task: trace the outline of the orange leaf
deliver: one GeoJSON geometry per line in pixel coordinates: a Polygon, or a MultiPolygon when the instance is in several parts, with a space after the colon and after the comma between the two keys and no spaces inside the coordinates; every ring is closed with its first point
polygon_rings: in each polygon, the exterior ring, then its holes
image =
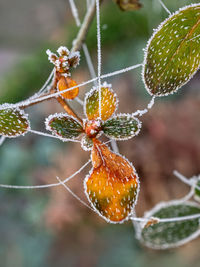
{"type": "MultiPolygon", "coordinates": [[[[65,90],[71,87],[77,86],[77,83],[69,77],[67,77],[61,76],[61,77],[58,82],[58,90],[61,91],[65,90]]],[[[79,92],[79,88],[78,87],[68,91],[61,94],[65,99],[73,99],[77,96],[79,92]]]]}
{"type": "MultiPolygon", "coordinates": [[[[104,83],[101,88],[101,119],[105,121],[112,116],[115,111],[116,111],[118,102],[116,94],[112,91],[111,86],[106,83],[104,83]]],[[[88,119],[89,120],[95,120],[99,118],[99,91],[97,87],[95,87],[86,95],[85,102],[85,112],[88,119]]]]}
{"type": "Polygon", "coordinates": [[[92,156],[93,167],[91,171],[89,176],[86,177],[85,182],[85,192],[91,204],[103,218],[109,222],[116,223],[122,222],[128,219],[132,213],[134,207],[136,203],[139,188],[139,184],[138,177],[135,170],[128,160],[123,157],[111,152],[107,146],[103,144],[94,138],[93,143],[94,141],[92,156]]]}

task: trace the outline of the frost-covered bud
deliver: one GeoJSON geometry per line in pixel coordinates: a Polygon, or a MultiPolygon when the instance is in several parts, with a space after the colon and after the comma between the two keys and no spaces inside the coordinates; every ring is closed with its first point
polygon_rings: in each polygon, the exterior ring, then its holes
{"type": "Polygon", "coordinates": [[[71,54],[67,47],[62,46],[60,47],[59,47],[57,51],[59,56],[53,53],[48,49],[46,52],[48,56],[49,61],[54,64],[55,67],[57,72],[61,73],[61,75],[65,77],[70,76],[69,68],[74,67],[74,68],[79,64],[80,58],[80,53],[78,52],[72,52],[71,54]]]}
{"type": "Polygon", "coordinates": [[[63,46],[60,46],[57,51],[60,56],[69,56],[70,52],[67,47],[63,46]]]}
{"type": "Polygon", "coordinates": [[[101,130],[101,121],[99,120],[90,120],[85,122],[85,127],[84,127],[86,135],[90,138],[92,138],[96,137],[101,130]]]}
{"type": "Polygon", "coordinates": [[[78,64],[79,66],[80,58],[80,53],[78,52],[74,52],[70,54],[69,59],[69,63],[70,67],[75,67],[73,68],[77,67],[78,64]]]}
{"type": "Polygon", "coordinates": [[[56,62],[58,58],[56,54],[52,53],[49,49],[46,51],[47,56],[48,54],[48,59],[51,63],[55,64],[55,62],[56,62]]]}

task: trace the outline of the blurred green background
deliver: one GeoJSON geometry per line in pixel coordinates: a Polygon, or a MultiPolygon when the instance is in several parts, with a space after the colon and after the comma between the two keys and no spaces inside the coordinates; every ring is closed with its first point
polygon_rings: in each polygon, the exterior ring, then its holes
{"type": "MultiPolygon", "coordinates": [[[[135,238],[133,228],[130,222],[123,225],[109,225],[83,207],[62,188],[49,190],[24,190],[0,189],[0,267],[41,267],[47,266],[92,267],[114,267],[175,266],[180,267],[199,266],[200,257],[198,251],[200,241],[196,240],[182,248],[163,252],[152,251],[141,246],[135,238]]],[[[200,173],[199,120],[199,73],[197,73],[191,82],[175,95],[159,100],[156,106],[144,120],[141,136],[129,142],[119,143],[120,151],[132,161],[142,178],[141,193],[138,205],[138,212],[141,216],[145,210],[149,209],[159,201],[181,197],[189,189],[173,178],[172,171],[176,168],[188,177],[200,173]]],[[[53,67],[48,61],[45,51],[49,48],[54,51],[61,45],[70,46],[78,31],[72,16],[68,0],[25,0],[0,0],[0,103],[21,101],[36,92],[43,85],[53,67]]],[[[78,169],[89,158],[89,153],[83,152],[77,144],[64,144],[56,140],[29,134],[22,138],[7,140],[0,148],[0,183],[14,185],[31,185],[56,182],[56,175],[65,178],[78,169]]],[[[104,0],[101,12],[102,52],[103,74],[143,62],[143,50],[155,27],[168,16],[157,0],[141,0],[143,7],[140,11],[122,12],[112,0],[104,0]]],[[[120,97],[120,112],[133,112],[138,108],[142,109],[150,99],[141,79],[141,70],[139,69],[109,79],[120,97]]],[[[28,109],[33,129],[44,131],[44,118],[50,114],[61,110],[54,100],[28,109]]],[[[96,24],[94,20],[88,35],[87,42],[95,67],[97,64],[96,41],[96,24]]],[[[83,53],[82,54],[81,64],[73,74],[78,83],[87,80],[89,75],[83,53]]],[[[70,184],[77,194],[84,198],[82,180],[89,170],[86,170],[70,184]]],[[[175,0],[165,0],[168,9],[174,11],[183,6],[197,1],[175,0]]],[[[82,19],[86,5],[84,0],[75,0],[82,19]]],[[[81,99],[90,86],[81,89],[81,99]]],[[[75,103],[75,108],[82,114],[81,108],[75,103]]]]}

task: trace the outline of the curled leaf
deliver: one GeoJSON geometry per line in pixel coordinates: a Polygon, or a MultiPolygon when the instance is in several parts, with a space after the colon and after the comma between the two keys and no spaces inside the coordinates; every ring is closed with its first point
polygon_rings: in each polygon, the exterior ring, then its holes
{"type": "Polygon", "coordinates": [[[28,119],[28,115],[23,112],[25,111],[18,109],[20,108],[14,108],[10,107],[12,108],[8,108],[0,110],[0,135],[7,137],[16,137],[22,135],[24,135],[29,130],[30,124],[28,119]]]}
{"type": "MultiPolygon", "coordinates": [[[[165,222],[159,222],[156,224],[152,225],[147,228],[143,228],[140,239],[143,244],[151,248],[158,249],[165,249],[179,246],[184,244],[192,240],[200,234],[199,221],[198,217],[197,219],[185,220],[181,221],[165,222]]],[[[196,214],[200,214],[200,206],[192,202],[188,202],[180,203],[180,201],[171,201],[167,203],[161,203],[155,206],[152,210],[145,214],[145,218],[154,217],[161,219],[168,218],[180,218],[184,216],[192,215],[196,214]]]]}
{"type": "Polygon", "coordinates": [[[121,10],[126,11],[132,11],[140,9],[142,6],[142,4],[140,4],[139,0],[115,0],[115,1],[120,8],[121,10]]]}
{"type": "Polygon", "coordinates": [[[147,45],[143,69],[143,78],[148,92],[152,95],[161,96],[173,93],[190,80],[199,68],[200,62],[199,44],[200,36],[200,3],[182,8],[163,22],[154,33],[147,45]]]}
{"type": "Polygon", "coordinates": [[[50,131],[55,135],[56,135],[62,139],[64,141],[72,140],[73,139],[77,138],[83,133],[83,129],[81,124],[74,118],[65,114],[61,113],[57,114],[51,115],[46,119],[45,125],[46,123],[46,129],[50,131]]]}
{"type": "Polygon", "coordinates": [[[128,219],[132,213],[137,200],[137,197],[139,189],[139,182],[138,177],[134,168],[127,159],[110,151],[108,147],[99,141],[94,138],[94,143],[92,153],[92,158],[93,168],[90,173],[86,178],[84,182],[85,188],[85,192],[92,206],[98,213],[101,216],[107,221],[111,223],[121,223],[128,219]]]}
{"type": "MultiPolygon", "coordinates": [[[[117,108],[118,102],[116,94],[112,91],[111,86],[106,83],[104,83],[101,88],[101,119],[105,121],[106,120],[111,117],[116,110],[117,108]]],[[[85,113],[88,119],[90,120],[94,120],[99,118],[99,92],[98,87],[94,87],[86,96],[84,105],[85,113]]]]}
{"type": "Polygon", "coordinates": [[[134,117],[129,114],[122,114],[115,116],[108,120],[103,124],[103,128],[102,129],[105,134],[106,135],[111,138],[118,140],[126,140],[131,138],[139,133],[141,127],[141,123],[138,119],[134,117]]]}
{"type": "MultiPolygon", "coordinates": [[[[69,77],[67,77],[61,76],[61,77],[58,82],[57,86],[59,91],[62,91],[72,87],[77,86],[77,84],[74,80],[69,77]]],[[[79,92],[79,88],[77,87],[61,94],[63,98],[68,99],[73,99],[78,96],[79,92]]]]}

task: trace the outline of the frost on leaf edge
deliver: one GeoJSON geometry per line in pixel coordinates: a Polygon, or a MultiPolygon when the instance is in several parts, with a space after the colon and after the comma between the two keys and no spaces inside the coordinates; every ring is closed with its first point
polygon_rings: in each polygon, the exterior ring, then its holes
{"type": "MultiPolygon", "coordinates": [[[[153,245],[152,243],[144,241],[142,237],[142,231],[144,227],[145,223],[141,223],[141,230],[138,237],[137,238],[141,243],[147,247],[158,250],[163,250],[171,248],[176,248],[189,242],[193,240],[198,237],[199,237],[200,233],[200,228],[191,235],[190,236],[179,241],[173,244],[168,244],[158,245],[153,245]]],[[[143,218],[149,218],[154,217],[154,214],[160,210],[160,209],[168,207],[174,205],[174,206],[179,205],[184,205],[196,207],[200,209],[200,205],[198,203],[191,201],[187,201],[183,202],[182,200],[170,200],[172,201],[165,202],[161,202],[156,205],[150,210],[145,212],[143,218]]],[[[199,227],[200,225],[200,219],[199,221],[199,227]]],[[[156,217],[159,219],[161,218],[156,217]]]]}
{"type": "MultiPolygon", "coordinates": [[[[86,176],[83,181],[84,192],[86,196],[88,201],[95,212],[102,218],[107,222],[111,224],[122,224],[127,221],[130,220],[132,215],[134,215],[135,211],[135,207],[137,204],[139,194],[140,190],[140,182],[139,177],[134,166],[133,165],[127,158],[119,153],[116,153],[112,151],[112,153],[113,153],[121,157],[127,161],[133,169],[134,173],[136,177],[137,184],[138,184],[134,205],[132,206],[130,211],[126,218],[121,221],[118,222],[112,221],[109,219],[103,216],[96,208],[93,204],[89,197],[88,193],[87,192],[87,184],[86,184],[93,171],[96,168],[92,167],[92,168],[86,176]]],[[[91,161],[92,159],[92,154],[91,156],[91,161]]]]}
{"type": "MultiPolygon", "coordinates": [[[[102,85],[101,83],[101,89],[102,87],[105,88],[109,88],[112,93],[113,93],[114,97],[116,100],[116,105],[115,109],[113,113],[109,119],[113,117],[118,108],[119,102],[118,96],[117,95],[112,88],[112,84],[110,84],[106,82],[105,81],[102,85]]],[[[87,119],[86,105],[86,102],[88,98],[92,95],[94,91],[98,91],[99,87],[100,86],[93,86],[90,90],[90,91],[85,94],[84,102],[83,107],[84,114],[87,119]]]]}
{"type": "Polygon", "coordinates": [[[144,76],[145,67],[147,58],[148,50],[151,43],[151,42],[155,36],[162,28],[164,24],[174,16],[187,9],[191,7],[200,7],[200,3],[194,3],[194,4],[183,6],[185,7],[180,8],[176,11],[170,15],[163,21],[160,23],[156,29],[153,29],[153,33],[148,41],[146,46],[144,49],[144,59],[142,65],[142,73],[141,71],[142,80],[145,86],[146,91],[152,96],[159,97],[172,95],[175,93],[192,79],[196,73],[199,69],[200,67],[200,63],[197,69],[190,77],[187,81],[182,83],[182,85],[176,87],[176,89],[169,93],[159,94],[159,95],[151,93],[149,88],[146,83],[144,76]]]}
{"type": "Polygon", "coordinates": [[[117,141],[125,141],[130,139],[138,135],[142,127],[142,122],[137,118],[131,114],[125,113],[120,113],[116,115],[114,115],[110,118],[107,120],[106,121],[106,122],[110,120],[110,119],[114,119],[114,118],[126,116],[135,120],[138,122],[138,130],[133,134],[135,135],[131,135],[125,138],[115,138],[108,135],[104,133],[104,131],[102,130],[105,136],[107,136],[109,138],[113,139],[117,141]]]}
{"type": "Polygon", "coordinates": [[[31,129],[30,122],[28,116],[29,116],[28,114],[24,112],[25,111],[17,107],[14,107],[14,104],[10,104],[6,103],[1,105],[0,106],[0,111],[3,110],[10,109],[14,111],[15,113],[15,111],[19,112],[19,113],[22,117],[22,118],[26,120],[27,124],[28,124],[27,127],[26,131],[22,133],[17,133],[17,134],[13,136],[7,135],[0,135],[1,136],[3,136],[7,138],[16,138],[20,136],[25,136],[31,129]]]}
{"type": "Polygon", "coordinates": [[[65,138],[61,137],[62,136],[54,132],[50,126],[49,123],[52,119],[56,118],[60,118],[67,117],[72,119],[78,123],[80,125],[81,125],[79,121],[75,118],[72,116],[68,115],[65,113],[54,113],[56,114],[52,114],[48,116],[45,120],[45,126],[46,130],[50,131],[53,135],[54,136],[55,136],[64,142],[72,141],[73,140],[77,140],[81,134],[79,136],[70,138],[69,140],[69,138],[65,138]]]}

